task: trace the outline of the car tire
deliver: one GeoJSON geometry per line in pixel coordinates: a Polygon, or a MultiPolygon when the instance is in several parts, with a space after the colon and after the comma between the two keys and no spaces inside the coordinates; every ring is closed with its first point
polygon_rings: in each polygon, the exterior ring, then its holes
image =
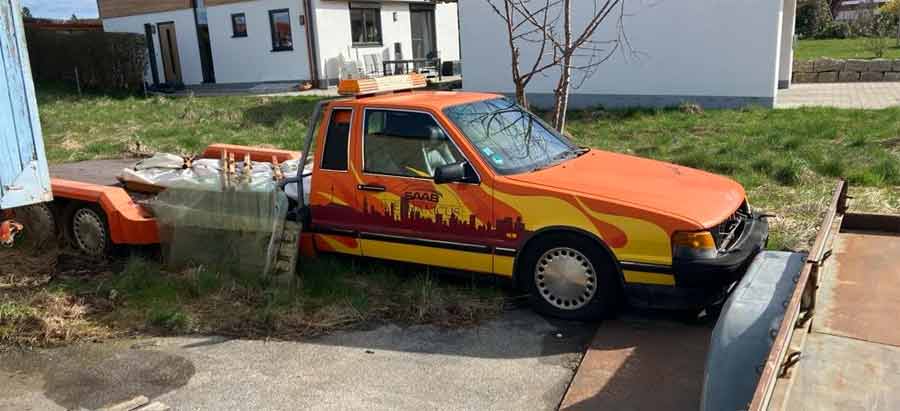
{"type": "Polygon", "coordinates": [[[24,225],[24,229],[20,236],[20,245],[22,249],[37,252],[43,251],[54,245],[57,237],[56,225],[54,215],[50,209],[46,204],[37,204],[35,205],[27,206],[14,210],[15,219],[24,225]]]}
{"type": "Polygon", "coordinates": [[[529,294],[532,306],[538,312],[548,316],[569,320],[597,320],[611,317],[614,313],[621,295],[621,286],[618,269],[612,256],[598,244],[585,236],[574,233],[561,232],[546,234],[536,239],[527,247],[520,263],[518,277],[529,294]]]}
{"type": "Polygon", "coordinates": [[[105,212],[94,204],[72,203],[66,213],[66,233],[69,244],[81,253],[93,257],[103,257],[109,255],[112,250],[111,236],[105,212]]]}

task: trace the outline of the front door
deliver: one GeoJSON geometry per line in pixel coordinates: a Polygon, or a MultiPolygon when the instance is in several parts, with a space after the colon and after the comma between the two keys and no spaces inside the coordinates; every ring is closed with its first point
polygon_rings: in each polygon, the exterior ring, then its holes
{"type": "Polygon", "coordinates": [[[428,112],[372,108],[363,111],[363,131],[357,203],[363,208],[358,230],[364,256],[483,272],[492,272],[493,266],[491,234],[494,229],[489,183],[472,184],[468,183],[434,184],[433,177],[436,168],[466,160],[446,129],[428,112]]]}
{"type": "Polygon", "coordinates": [[[437,58],[436,32],[435,21],[435,13],[433,7],[415,7],[411,5],[411,26],[413,57],[414,59],[437,58]]]}
{"type": "Polygon", "coordinates": [[[183,84],[175,27],[173,22],[158,24],[158,28],[161,56],[166,82],[170,84],[183,84]]]}

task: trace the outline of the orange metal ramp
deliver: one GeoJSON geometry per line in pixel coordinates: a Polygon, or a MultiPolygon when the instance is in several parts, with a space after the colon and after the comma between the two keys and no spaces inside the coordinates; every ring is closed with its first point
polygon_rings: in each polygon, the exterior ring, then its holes
{"type": "Polygon", "coordinates": [[[690,325],[668,320],[629,319],[604,322],[599,328],[561,404],[560,410],[695,410],[699,409],[705,362],[711,330],[708,325],[690,325]]]}

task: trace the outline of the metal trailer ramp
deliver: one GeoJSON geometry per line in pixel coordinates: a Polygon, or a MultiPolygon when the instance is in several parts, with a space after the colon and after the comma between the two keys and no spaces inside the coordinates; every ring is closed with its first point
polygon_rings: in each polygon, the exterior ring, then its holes
{"type": "Polygon", "coordinates": [[[790,300],[786,301],[787,313],[773,338],[772,349],[760,367],[760,377],[752,400],[744,410],[900,410],[900,329],[897,325],[900,317],[900,267],[896,260],[900,253],[900,216],[847,213],[847,184],[842,181],[838,185],[818,237],[790,300]]]}
{"type": "Polygon", "coordinates": [[[900,264],[896,261],[900,255],[900,216],[846,214],[831,246],[833,254],[824,267],[819,284],[817,312],[801,352],[801,357],[793,384],[782,404],[774,404],[769,409],[804,410],[900,410],[900,317],[900,264]]]}
{"type": "Polygon", "coordinates": [[[586,352],[570,386],[561,403],[560,410],[570,411],[591,410],[636,410],[646,411],[669,410],[697,410],[699,406],[704,366],[711,330],[708,325],[693,325],[666,318],[654,318],[653,314],[641,313],[636,315],[625,313],[619,319],[602,322],[586,352]]]}

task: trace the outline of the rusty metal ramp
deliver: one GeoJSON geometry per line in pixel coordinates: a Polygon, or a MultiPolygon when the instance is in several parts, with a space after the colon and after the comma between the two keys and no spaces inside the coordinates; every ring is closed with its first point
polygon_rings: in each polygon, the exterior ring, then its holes
{"type": "Polygon", "coordinates": [[[821,306],[813,323],[813,331],[900,347],[900,327],[896,326],[900,318],[900,231],[900,217],[856,214],[849,214],[844,217],[841,230],[832,244],[833,254],[824,271],[820,281],[819,298],[821,306]]]}
{"type": "Polygon", "coordinates": [[[690,325],[664,318],[656,318],[652,315],[624,315],[621,319],[604,322],[599,328],[560,406],[561,410],[573,411],[578,410],[695,410],[699,408],[704,366],[711,330],[708,325],[690,325]]]}
{"type": "Polygon", "coordinates": [[[781,409],[792,410],[895,410],[900,409],[900,333],[900,268],[896,260],[900,255],[900,216],[857,214],[845,214],[840,228],[831,245],[832,255],[825,263],[819,280],[818,301],[811,328],[803,348],[796,376],[781,409]]]}

